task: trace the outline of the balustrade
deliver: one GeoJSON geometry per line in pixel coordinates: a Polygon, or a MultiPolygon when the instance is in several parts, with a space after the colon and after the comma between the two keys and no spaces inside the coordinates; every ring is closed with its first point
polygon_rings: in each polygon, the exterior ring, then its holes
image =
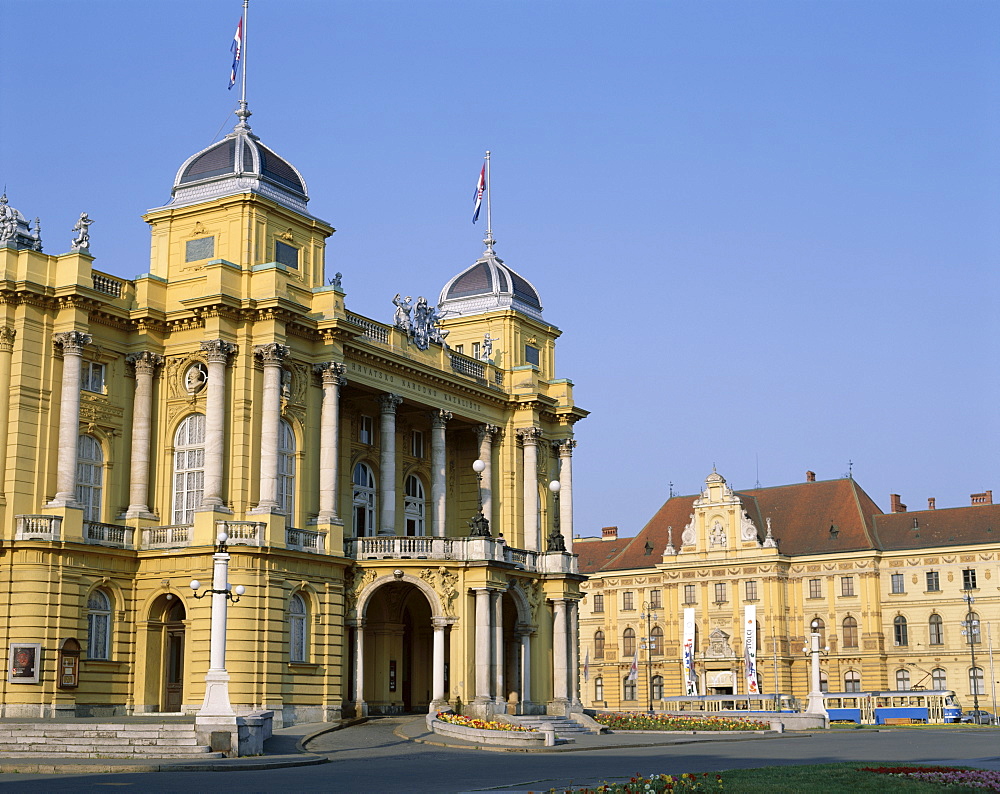
{"type": "Polygon", "coordinates": [[[106,523],[86,521],[84,525],[84,537],[86,542],[90,544],[111,546],[115,547],[132,548],[133,544],[134,528],[106,523]]]}
{"type": "Polygon", "coordinates": [[[325,533],[291,527],[286,528],[286,546],[291,549],[309,552],[320,553],[325,553],[325,533]]]}
{"type": "Polygon", "coordinates": [[[185,547],[190,545],[192,525],[169,525],[167,526],[150,527],[142,529],[142,549],[155,549],[185,547]]]}
{"type": "Polygon", "coordinates": [[[62,520],[62,516],[48,515],[16,515],[16,540],[48,540],[52,541],[59,540],[62,520]]]}

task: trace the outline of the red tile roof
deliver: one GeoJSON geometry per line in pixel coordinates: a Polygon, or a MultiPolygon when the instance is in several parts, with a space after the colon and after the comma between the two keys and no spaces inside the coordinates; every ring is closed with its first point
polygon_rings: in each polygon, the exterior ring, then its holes
{"type": "Polygon", "coordinates": [[[875,528],[881,547],[887,550],[922,549],[943,546],[1000,543],[1000,503],[953,508],[876,515],[875,528]]]}

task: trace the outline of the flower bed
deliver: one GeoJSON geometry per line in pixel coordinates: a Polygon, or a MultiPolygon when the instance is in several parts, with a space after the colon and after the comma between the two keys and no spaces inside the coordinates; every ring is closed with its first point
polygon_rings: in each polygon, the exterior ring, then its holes
{"type": "Polygon", "coordinates": [[[1000,772],[995,770],[969,769],[951,767],[929,766],[902,766],[898,767],[886,767],[858,768],[863,771],[919,780],[937,784],[947,787],[958,786],[964,786],[982,789],[988,791],[1000,791],[1000,772]]]}
{"type": "Polygon", "coordinates": [[[723,731],[758,731],[771,729],[769,723],[743,718],[702,715],[696,716],[684,716],[622,712],[606,712],[596,714],[595,721],[617,731],[681,731],[685,732],[700,731],[718,732],[723,731]]]}
{"type": "Polygon", "coordinates": [[[663,775],[653,775],[647,778],[637,775],[633,777],[626,783],[605,783],[595,788],[569,789],[558,790],[550,789],[548,794],[655,794],[681,792],[723,792],[723,780],[721,775],[708,773],[698,774],[685,773],[679,776],[663,775]]]}
{"type": "Polygon", "coordinates": [[[439,713],[434,717],[428,715],[428,726],[435,733],[485,745],[516,747],[541,747],[546,745],[546,734],[533,728],[499,721],[466,717],[449,713],[439,713]]]}
{"type": "Polygon", "coordinates": [[[437,720],[451,724],[482,730],[516,731],[527,732],[537,732],[536,728],[492,720],[484,720],[446,712],[439,712],[436,716],[437,720]]]}

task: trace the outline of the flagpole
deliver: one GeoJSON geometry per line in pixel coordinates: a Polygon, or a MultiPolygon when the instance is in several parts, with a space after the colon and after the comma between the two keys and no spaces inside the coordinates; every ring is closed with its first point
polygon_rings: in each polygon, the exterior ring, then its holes
{"type": "Polygon", "coordinates": [[[490,158],[491,154],[488,149],[485,154],[486,178],[487,219],[486,238],[484,241],[487,247],[487,252],[492,254],[494,241],[492,233],[491,200],[491,169],[490,158]]]}
{"type": "Polygon", "coordinates": [[[245,110],[247,106],[246,84],[247,68],[247,53],[248,31],[248,10],[249,0],[243,0],[243,37],[241,58],[242,62],[241,97],[241,107],[245,110]]]}

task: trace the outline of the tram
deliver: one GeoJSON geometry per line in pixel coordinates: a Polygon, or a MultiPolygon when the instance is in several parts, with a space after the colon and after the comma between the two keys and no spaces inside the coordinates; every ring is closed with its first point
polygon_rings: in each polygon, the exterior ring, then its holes
{"type": "Polygon", "coordinates": [[[830,692],[824,694],[824,703],[831,722],[849,722],[880,725],[909,721],[937,724],[960,721],[961,707],[953,690],[906,690],[902,691],[830,692]]]}
{"type": "Polygon", "coordinates": [[[673,696],[664,698],[665,710],[669,712],[690,712],[719,713],[736,711],[743,713],[747,712],[774,713],[778,712],[791,713],[801,711],[798,701],[790,695],[778,694],[729,695],[695,695],[673,696]]]}

